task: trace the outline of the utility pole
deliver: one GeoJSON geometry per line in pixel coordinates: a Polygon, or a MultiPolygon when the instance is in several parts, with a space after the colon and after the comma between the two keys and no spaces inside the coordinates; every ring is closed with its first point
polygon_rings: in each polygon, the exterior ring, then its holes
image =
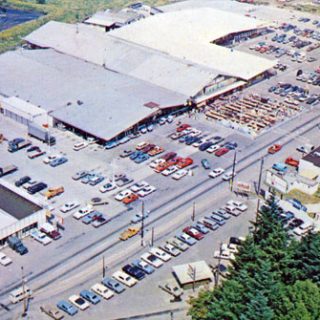
{"type": "Polygon", "coordinates": [[[25,317],[27,314],[27,307],[25,291],[25,284],[24,273],[24,269],[22,265],[21,267],[21,273],[22,283],[23,299],[23,310],[22,317],[25,317]]]}
{"type": "Polygon", "coordinates": [[[235,173],[236,159],[237,152],[235,148],[233,163],[232,171],[232,175],[230,183],[230,189],[232,193],[233,190],[233,186],[235,173]]]}
{"type": "Polygon", "coordinates": [[[257,203],[255,219],[255,227],[254,231],[256,231],[257,223],[257,218],[259,213],[260,201],[260,193],[262,177],[264,161],[264,157],[262,157],[261,160],[260,165],[260,169],[258,182],[257,191],[257,203]]]}
{"type": "Polygon", "coordinates": [[[193,202],[193,208],[191,220],[194,221],[195,219],[195,202],[193,202]]]}
{"type": "Polygon", "coordinates": [[[154,243],[154,227],[152,227],[151,241],[151,247],[153,247],[154,243]]]}
{"type": "Polygon", "coordinates": [[[216,267],[215,282],[215,288],[217,288],[219,283],[219,279],[220,273],[219,274],[221,261],[222,249],[222,242],[220,242],[219,248],[219,252],[218,263],[216,267]]]}
{"type": "Polygon", "coordinates": [[[105,276],[105,258],[103,255],[102,260],[102,269],[103,267],[102,273],[104,279],[105,276]]]}
{"type": "Polygon", "coordinates": [[[144,220],[145,216],[144,207],[144,201],[142,201],[142,213],[141,228],[141,245],[143,248],[144,244],[144,220]]]}

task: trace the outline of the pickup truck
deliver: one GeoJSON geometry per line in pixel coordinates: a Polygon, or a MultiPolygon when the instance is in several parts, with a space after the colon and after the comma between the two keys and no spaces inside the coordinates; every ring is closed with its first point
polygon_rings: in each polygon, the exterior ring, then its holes
{"type": "Polygon", "coordinates": [[[31,141],[23,139],[24,138],[17,138],[8,142],[8,151],[11,152],[15,152],[22,149],[27,147],[31,145],[31,141]]]}
{"type": "Polygon", "coordinates": [[[28,156],[29,159],[33,159],[41,156],[45,154],[46,154],[46,152],[40,149],[36,149],[38,150],[34,150],[29,153],[28,156]]]}
{"type": "Polygon", "coordinates": [[[1,177],[14,172],[18,170],[18,167],[14,165],[8,165],[10,166],[0,167],[0,177],[1,177]]]}
{"type": "Polygon", "coordinates": [[[299,165],[299,160],[297,160],[291,157],[289,157],[285,160],[285,164],[292,166],[297,168],[299,165]]]}
{"type": "Polygon", "coordinates": [[[129,228],[121,233],[119,239],[123,241],[124,241],[134,236],[139,233],[140,229],[141,228],[135,227],[129,227],[129,228]]]}
{"type": "Polygon", "coordinates": [[[10,236],[7,240],[7,242],[10,248],[17,252],[21,255],[28,253],[28,249],[24,246],[22,242],[18,237],[14,236],[10,236]]]}

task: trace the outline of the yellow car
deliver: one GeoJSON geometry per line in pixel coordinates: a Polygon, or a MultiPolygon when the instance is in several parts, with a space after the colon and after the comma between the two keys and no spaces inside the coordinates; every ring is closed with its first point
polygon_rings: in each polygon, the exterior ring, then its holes
{"type": "Polygon", "coordinates": [[[64,191],[64,187],[60,186],[60,187],[49,188],[48,191],[44,192],[46,193],[44,194],[47,199],[50,199],[63,193],[64,191]]]}
{"type": "Polygon", "coordinates": [[[129,228],[121,233],[119,239],[124,241],[134,236],[139,233],[140,229],[141,228],[135,227],[129,227],[129,228]]]}

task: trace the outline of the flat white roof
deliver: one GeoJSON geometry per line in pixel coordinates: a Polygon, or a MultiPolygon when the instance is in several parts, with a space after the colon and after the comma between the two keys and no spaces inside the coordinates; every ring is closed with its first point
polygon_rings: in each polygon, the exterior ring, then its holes
{"type": "Polygon", "coordinates": [[[264,71],[273,67],[274,61],[259,57],[246,53],[212,44],[212,42],[229,34],[242,32],[257,29],[271,24],[261,20],[250,18],[245,16],[211,8],[205,7],[168,12],[150,17],[139,21],[135,23],[110,32],[113,36],[151,48],[158,50],[177,58],[186,60],[218,70],[223,74],[232,75],[247,80],[264,71]]]}
{"type": "Polygon", "coordinates": [[[5,107],[5,109],[10,111],[16,114],[24,116],[24,117],[32,119],[33,117],[41,115],[46,113],[46,111],[41,108],[36,106],[33,104],[21,99],[17,97],[12,96],[12,97],[2,99],[2,102],[5,107]]]}
{"type": "Polygon", "coordinates": [[[213,274],[210,268],[205,261],[195,261],[197,262],[193,262],[186,264],[174,266],[172,267],[173,271],[175,274],[181,285],[191,283],[194,281],[201,281],[213,278],[213,274]]]}

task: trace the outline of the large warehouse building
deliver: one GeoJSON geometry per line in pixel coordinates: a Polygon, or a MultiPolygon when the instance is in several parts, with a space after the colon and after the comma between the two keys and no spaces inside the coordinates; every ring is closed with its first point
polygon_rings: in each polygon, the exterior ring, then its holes
{"type": "Polygon", "coordinates": [[[200,105],[217,96],[249,84],[264,77],[276,62],[225,47],[220,45],[223,39],[229,41],[265,32],[268,26],[267,22],[224,11],[204,7],[160,13],[108,32],[102,29],[83,24],[68,24],[51,21],[27,36],[25,40],[34,50],[20,50],[6,53],[0,56],[0,94],[15,96],[30,102],[49,113],[55,123],[60,123],[106,142],[135,129],[142,123],[153,120],[161,114],[183,109],[188,105],[200,105]]]}

